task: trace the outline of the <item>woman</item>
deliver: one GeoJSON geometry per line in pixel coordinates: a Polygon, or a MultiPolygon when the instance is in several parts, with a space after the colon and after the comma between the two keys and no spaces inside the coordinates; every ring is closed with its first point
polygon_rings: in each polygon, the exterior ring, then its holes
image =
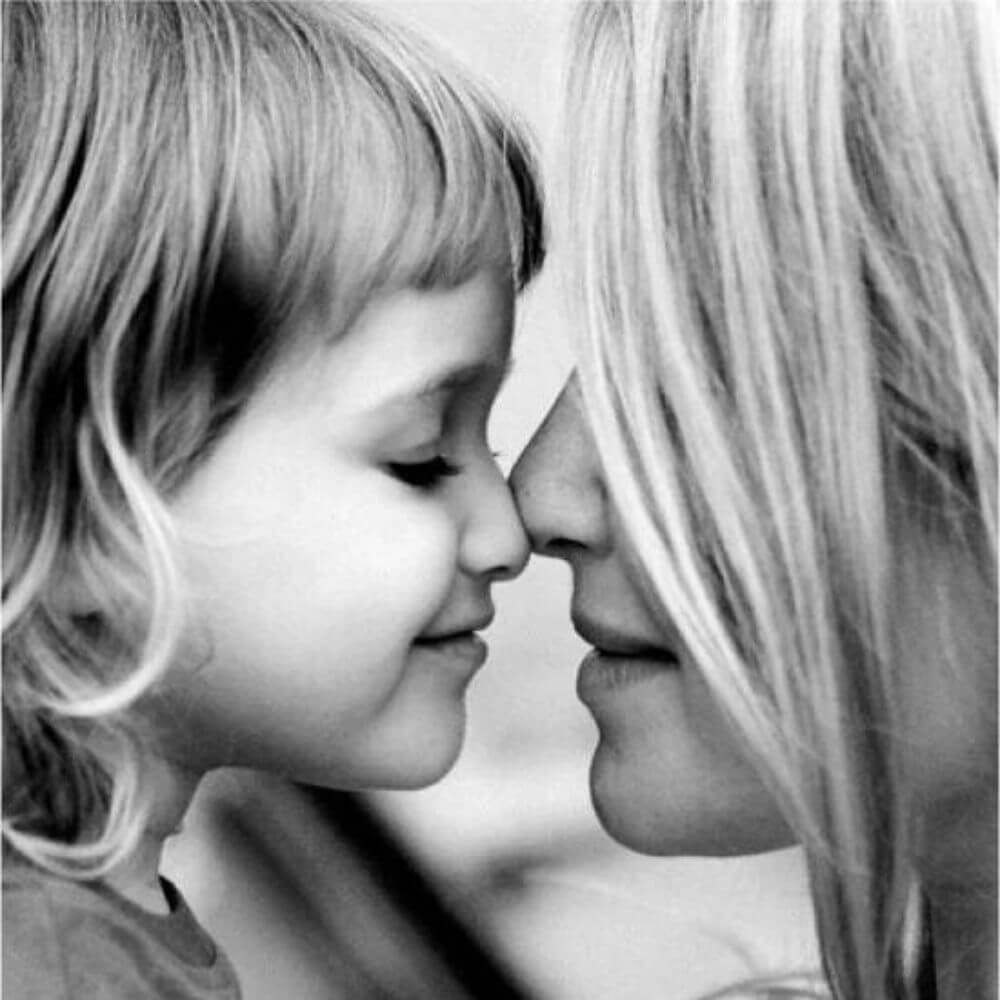
{"type": "Polygon", "coordinates": [[[993,996],[996,990],[996,238],[995,28],[993,6],[968,3],[735,3],[587,5],[577,15],[568,91],[562,236],[571,247],[571,300],[578,304],[578,369],[519,462],[513,483],[535,550],[571,564],[574,626],[596,648],[582,666],[577,687],[601,733],[590,774],[594,804],[607,831],[630,847],[654,854],[743,854],[801,841],[807,854],[826,975],[835,997],[853,1000],[926,995],[930,925],[939,999],[993,996]]]}

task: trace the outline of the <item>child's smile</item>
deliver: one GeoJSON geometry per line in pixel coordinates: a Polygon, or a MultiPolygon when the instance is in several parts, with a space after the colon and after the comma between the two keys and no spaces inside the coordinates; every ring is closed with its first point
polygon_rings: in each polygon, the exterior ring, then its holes
{"type": "Polygon", "coordinates": [[[183,740],[169,739],[172,752],[197,770],[227,764],[268,767],[305,780],[347,786],[414,786],[435,780],[452,764],[464,736],[464,689],[486,654],[477,632],[492,620],[491,583],[517,575],[527,559],[527,543],[507,487],[485,440],[488,415],[507,368],[514,296],[498,278],[483,273],[453,291],[401,292],[374,300],[344,337],[280,367],[175,499],[185,571],[192,595],[192,658],[173,673],[170,700],[183,740]]]}

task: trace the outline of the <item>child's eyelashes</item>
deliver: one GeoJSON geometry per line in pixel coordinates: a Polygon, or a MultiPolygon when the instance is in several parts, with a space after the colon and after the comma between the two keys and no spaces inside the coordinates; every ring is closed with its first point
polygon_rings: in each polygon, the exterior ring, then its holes
{"type": "Polygon", "coordinates": [[[461,474],[462,467],[441,455],[436,455],[429,459],[416,462],[388,462],[385,467],[393,477],[406,484],[415,488],[428,490],[434,488],[445,478],[461,474]]]}
{"type": "MultiPolygon", "coordinates": [[[[465,466],[448,458],[441,454],[437,454],[430,458],[417,461],[400,461],[386,462],[384,466],[391,476],[409,486],[425,490],[430,490],[438,486],[443,479],[459,475],[465,470],[465,466]]],[[[495,451],[489,451],[490,457],[495,462],[502,457],[502,453],[495,451]]]]}

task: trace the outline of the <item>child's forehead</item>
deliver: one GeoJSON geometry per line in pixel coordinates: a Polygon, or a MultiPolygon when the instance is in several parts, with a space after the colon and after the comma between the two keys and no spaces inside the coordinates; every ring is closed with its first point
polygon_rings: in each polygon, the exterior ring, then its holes
{"type": "Polygon", "coordinates": [[[510,281],[491,271],[482,271],[456,288],[406,289],[385,290],[371,297],[345,329],[339,329],[328,311],[309,316],[295,335],[297,344],[278,365],[275,379],[320,391],[321,386],[339,385],[342,392],[362,395],[382,405],[395,400],[428,401],[486,383],[500,385],[509,370],[514,294],[510,281]]]}

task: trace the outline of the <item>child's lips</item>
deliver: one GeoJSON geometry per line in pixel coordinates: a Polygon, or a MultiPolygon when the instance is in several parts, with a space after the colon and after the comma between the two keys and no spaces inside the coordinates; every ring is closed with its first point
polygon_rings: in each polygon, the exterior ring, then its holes
{"type": "Polygon", "coordinates": [[[490,608],[483,609],[481,613],[474,614],[467,618],[457,620],[433,631],[420,636],[415,640],[415,644],[432,644],[446,641],[479,632],[487,628],[492,623],[494,616],[494,611],[490,608]]]}
{"type": "Polygon", "coordinates": [[[443,658],[462,663],[474,670],[482,665],[488,654],[487,644],[477,633],[491,624],[495,613],[490,605],[464,609],[464,614],[445,621],[433,631],[418,637],[413,644],[415,649],[431,651],[443,658]]]}
{"type": "Polygon", "coordinates": [[[488,645],[474,630],[433,637],[422,637],[413,642],[416,648],[436,653],[448,659],[456,660],[469,665],[474,669],[482,665],[488,654],[488,645]]]}

